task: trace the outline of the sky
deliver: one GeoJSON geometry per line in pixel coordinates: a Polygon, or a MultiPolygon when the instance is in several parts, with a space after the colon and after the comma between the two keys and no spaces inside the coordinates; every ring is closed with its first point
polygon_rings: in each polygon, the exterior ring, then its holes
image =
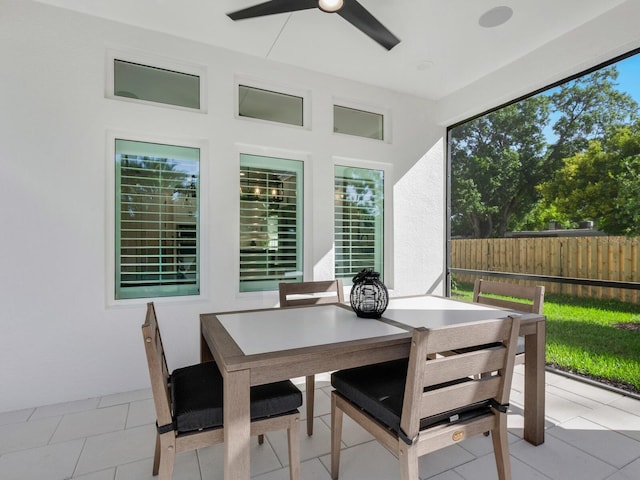
{"type": "Polygon", "coordinates": [[[617,67],[619,72],[618,83],[618,88],[623,91],[625,91],[631,95],[640,104],[640,54],[635,55],[617,63],[617,67]]]}
{"type": "MultiPolygon", "coordinates": [[[[614,64],[617,68],[619,75],[617,81],[617,86],[618,90],[623,91],[629,94],[640,104],[640,53],[639,53],[614,64]]],[[[544,130],[545,135],[548,143],[553,143],[558,138],[553,132],[551,126],[559,115],[552,113],[550,117],[550,123],[544,130]]],[[[558,86],[545,92],[546,94],[550,94],[557,90],[558,86]]]]}

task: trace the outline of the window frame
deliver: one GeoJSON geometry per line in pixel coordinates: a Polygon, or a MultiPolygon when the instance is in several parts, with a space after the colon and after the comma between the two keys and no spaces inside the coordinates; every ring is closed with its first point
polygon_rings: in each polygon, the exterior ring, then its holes
{"type": "Polygon", "coordinates": [[[331,105],[331,130],[332,134],[345,137],[363,139],[367,141],[379,143],[392,143],[392,122],[391,109],[381,106],[376,106],[353,100],[340,97],[333,97],[331,105]],[[383,138],[379,139],[357,135],[339,132],[335,132],[334,113],[334,106],[360,111],[367,113],[381,115],[383,120],[382,128],[383,130],[383,138]]]}
{"type": "Polygon", "coordinates": [[[131,131],[123,131],[109,130],[106,136],[106,202],[106,228],[105,291],[106,297],[105,302],[108,307],[127,305],[145,304],[149,301],[170,302],[185,302],[201,300],[208,298],[210,271],[203,267],[209,263],[209,255],[207,246],[209,242],[207,229],[202,226],[201,220],[208,217],[209,206],[208,181],[208,167],[209,149],[207,141],[203,139],[167,137],[132,133],[131,131]],[[199,203],[197,213],[198,226],[196,231],[198,250],[197,254],[199,262],[198,268],[199,288],[199,293],[186,295],[147,296],[134,298],[116,298],[116,284],[117,280],[116,261],[117,246],[116,205],[118,198],[116,172],[116,143],[117,139],[140,142],[199,149],[199,203]]]}
{"type": "Polygon", "coordinates": [[[268,82],[252,77],[237,75],[234,80],[234,118],[246,122],[255,122],[270,125],[276,125],[282,127],[287,127],[296,129],[311,130],[312,127],[311,122],[311,91],[276,83],[268,82]],[[302,116],[303,124],[299,125],[240,115],[239,108],[241,86],[289,96],[298,97],[302,99],[302,116]]]}
{"type": "MultiPolygon", "coordinates": [[[[295,224],[296,228],[295,241],[295,261],[296,267],[295,272],[299,272],[298,281],[302,281],[304,274],[304,232],[303,221],[304,205],[303,201],[304,191],[304,163],[297,160],[262,156],[243,153],[240,158],[240,169],[247,168],[258,171],[279,170],[291,171],[296,173],[296,181],[295,185],[296,197],[295,224]]],[[[281,275],[282,278],[260,280],[244,281],[238,270],[239,278],[238,288],[241,293],[277,291],[279,283],[285,281],[286,274],[281,275]]],[[[251,193],[247,192],[241,193],[239,199],[240,215],[239,219],[240,229],[239,259],[242,259],[243,250],[255,248],[242,245],[243,218],[243,193],[250,198],[244,202],[252,202],[251,193]]],[[[269,247],[263,247],[265,260],[268,264],[279,257],[278,253],[272,254],[269,247]]],[[[264,219],[265,235],[270,238],[273,228],[273,224],[268,216],[259,218],[264,219]]],[[[268,202],[258,202],[262,204],[266,203],[270,206],[280,205],[277,200],[270,200],[272,195],[266,187],[264,194],[268,198],[268,202]]],[[[251,243],[255,246],[256,254],[260,250],[255,242],[251,243]]],[[[265,273],[269,268],[261,270],[265,273]]],[[[260,220],[256,219],[255,225],[260,220]]]]}
{"type": "MultiPolygon", "coordinates": [[[[237,182],[235,191],[240,192],[240,181],[241,155],[246,155],[296,161],[301,162],[301,172],[302,178],[300,187],[303,192],[299,200],[301,204],[299,222],[302,226],[302,232],[299,238],[301,252],[297,253],[301,258],[302,277],[305,281],[312,259],[310,249],[306,248],[308,244],[308,236],[312,230],[312,223],[308,211],[311,200],[311,176],[308,169],[311,156],[309,152],[292,151],[283,149],[245,144],[236,144],[236,173],[237,182]]],[[[240,291],[240,254],[241,242],[240,233],[241,225],[240,199],[238,195],[235,202],[234,249],[235,247],[234,276],[236,297],[241,298],[257,296],[266,297],[277,295],[277,288],[264,290],[240,291]]]]}
{"type": "Polygon", "coordinates": [[[382,265],[381,278],[388,288],[393,284],[394,272],[392,259],[393,245],[393,197],[391,188],[392,184],[393,165],[389,163],[377,162],[341,157],[334,157],[333,162],[332,179],[333,205],[332,209],[333,215],[333,266],[335,278],[344,280],[345,286],[351,284],[351,278],[338,276],[336,270],[336,258],[337,254],[335,241],[336,237],[335,222],[335,193],[336,167],[341,167],[382,171],[383,173],[383,195],[382,234],[382,248],[381,259],[382,265]]]}
{"type": "Polygon", "coordinates": [[[127,103],[134,103],[195,113],[207,113],[207,70],[206,66],[136,52],[121,50],[110,49],[106,51],[105,66],[105,98],[127,103]],[[199,108],[195,108],[154,101],[126,97],[115,94],[115,65],[116,60],[148,67],[199,77],[199,108]]]}

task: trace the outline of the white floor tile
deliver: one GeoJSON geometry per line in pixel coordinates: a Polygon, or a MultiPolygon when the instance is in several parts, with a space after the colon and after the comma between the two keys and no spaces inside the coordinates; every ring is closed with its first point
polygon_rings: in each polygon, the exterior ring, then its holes
{"type": "Polygon", "coordinates": [[[0,413],[0,426],[14,423],[23,422],[28,420],[35,410],[34,408],[27,408],[29,409],[24,409],[0,413]]]}
{"type": "Polygon", "coordinates": [[[452,445],[445,448],[423,456],[419,457],[419,469],[421,478],[428,478],[439,474],[467,463],[475,459],[473,455],[459,445],[452,445]]]}
{"type": "Polygon", "coordinates": [[[73,477],[74,480],[114,480],[116,472],[116,468],[112,468],[84,475],[78,476],[73,477]]]}
{"type": "Polygon", "coordinates": [[[147,400],[134,401],[129,404],[129,410],[126,422],[126,428],[132,428],[138,426],[150,424],[154,424],[156,420],[156,413],[153,399],[145,399],[147,400]]]}
{"type": "MultiPolygon", "coordinates": [[[[301,480],[330,480],[330,476],[329,473],[317,458],[301,463],[300,472],[301,480]]],[[[279,470],[252,477],[253,480],[289,480],[290,478],[289,468],[287,467],[279,470]]]]}
{"type": "MultiPolygon", "coordinates": [[[[340,459],[339,476],[340,480],[392,480],[399,479],[399,467],[397,459],[376,441],[366,443],[342,450],[340,459]]],[[[327,470],[330,470],[330,455],[319,458],[327,470]]]]}
{"type": "Polygon", "coordinates": [[[640,460],[636,460],[636,461],[625,467],[606,480],[638,480],[640,477],[640,460]]]}
{"type": "Polygon", "coordinates": [[[561,377],[561,379],[553,385],[559,389],[571,392],[593,401],[603,404],[609,404],[623,397],[621,394],[583,382],[576,381],[566,377],[561,377]]]}
{"type": "Polygon", "coordinates": [[[81,452],[85,439],[74,441],[14,452],[0,456],[0,479],[5,480],[37,480],[41,479],[52,480],[65,480],[71,477],[81,452]]]}
{"type": "MultiPolygon", "coordinates": [[[[495,480],[497,477],[497,472],[494,454],[492,453],[460,466],[454,470],[465,480],[495,480]]],[[[511,458],[512,479],[521,480],[549,480],[549,478],[527,465],[517,459],[511,458]]],[[[579,477],[568,477],[567,480],[572,480],[579,477]]],[[[435,477],[433,480],[439,479],[439,477],[435,477]]]]}
{"type": "Polygon", "coordinates": [[[624,410],[635,415],[640,416],[640,400],[630,397],[622,396],[609,404],[614,407],[619,409],[624,410]]]}
{"type": "MultiPolygon", "coordinates": [[[[301,421],[299,425],[300,430],[300,455],[301,461],[303,461],[326,454],[330,452],[330,428],[319,418],[314,418],[314,433],[310,438],[306,432],[306,421],[301,421]]],[[[288,447],[286,431],[282,430],[280,431],[268,433],[267,437],[283,465],[288,465],[288,447]]]]}
{"type": "Polygon", "coordinates": [[[22,450],[46,445],[49,441],[54,433],[61,419],[60,417],[45,418],[47,419],[16,423],[11,423],[0,427],[0,454],[22,450]]]}
{"type": "MultiPolygon", "coordinates": [[[[355,446],[355,445],[368,442],[375,438],[354,421],[347,415],[343,415],[342,442],[344,446],[355,446]]],[[[331,414],[327,415],[324,415],[321,419],[330,430],[331,426],[331,414]]]]}
{"type": "Polygon", "coordinates": [[[593,409],[560,396],[547,392],[545,399],[546,417],[551,420],[557,423],[561,423],[591,411],[593,409]]]}
{"type": "Polygon", "coordinates": [[[640,441],[640,416],[632,415],[628,412],[611,406],[604,406],[581,416],[587,419],[635,439],[640,441]]]}
{"type": "Polygon", "coordinates": [[[91,410],[97,407],[99,400],[97,397],[88,399],[71,402],[62,403],[46,406],[36,408],[30,419],[31,420],[63,415],[91,410]]]}
{"type": "MultiPolygon", "coordinates": [[[[284,465],[279,461],[271,446],[266,439],[263,445],[259,445],[256,437],[252,437],[251,442],[251,449],[250,453],[251,463],[250,471],[252,476],[257,476],[265,473],[282,469],[284,465]]],[[[198,450],[198,456],[202,478],[208,480],[223,480],[224,476],[224,444],[219,444],[214,446],[205,448],[198,450]]]]}
{"type": "Polygon", "coordinates": [[[152,392],[150,388],[145,388],[147,389],[142,389],[133,391],[104,396],[101,398],[98,406],[101,408],[110,406],[126,404],[135,401],[148,399],[153,398],[152,392]]]}
{"type": "MultiPolygon", "coordinates": [[[[116,470],[115,480],[157,480],[158,477],[152,475],[153,463],[153,457],[138,461],[118,466],[116,470]]],[[[196,451],[184,452],[177,455],[175,460],[173,476],[173,480],[201,480],[200,468],[196,451]]]]}
{"type": "Polygon", "coordinates": [[[580,479],[603,480],[614,473],[616,469],[610,465],[597,459],[578,449],[550,435],[546,435],[544,444],[535,447],[524,441],[518,442],[510,447],[511,457],[519,460],[554,480],[580,479]]]}
{"type": "Polygon", "coordinates": [[[73,439],[92,436],[124,429],[125,424],[128,411],[128,405],[120,405],[112,407],[95,409],[83,412],[66,415],[63,417],[51,441],[52,443],[68,441],[73,439]]]}
{"type": "Polygon", "coordinates": [[[155,426],[144,426],[95,436],[87,438],[85,446],[80,457],[76,471],[78,475],[94,472],[148,458],[153,456],[155,445],[155,426]]]}
{"type": "Polygon", "coordinates": [[[640,442],[606,428],[583,418],[576,418],[553,428],[547,431],[548,434],[574,446],[618,468],[622,468],[640,456],[640,442]]]}
{"type": "Polygon", "coordinates": [[[454,470],[450,470],[429,478],[429,480],[466,480],[454,470]]]}

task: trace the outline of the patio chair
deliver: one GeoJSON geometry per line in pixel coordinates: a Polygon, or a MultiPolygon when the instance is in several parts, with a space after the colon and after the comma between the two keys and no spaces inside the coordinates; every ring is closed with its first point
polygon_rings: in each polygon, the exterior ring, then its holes
{"type": "MultiPolygon", "coordinates": [[[[505,308],[531,313],[542,314],[544,302],[544,298],[545,286],[526,286],[508,283],[497,282],[480,279],[475,280],[472,301],[476,303],[505,308]],[[486,294],[503,296],[509,298],[497,298],[490,296],[486,296],[486,294]]],[[[523,337],[519,337],[516,352],[516,364],[520,364],[524,363],[525,342],[523,337]]]]}
{"type": "MultiPolygon", "coordinates": [[[[288,283],[279,283],[279,291],[280,307],[286,307],[318,304],[339,303],[344,302],[344,293],[342,280],[332,280],[328,281],[319,281],[288,283]],[[322,294],[327,293],[333,293],[333,295],[313,295],[318,293],[322,294]],[[295,298],[288,298],[291,296],[295,298]]],[[[307,428],[308,437],[313,434],[314,404],[315,376],[310,375],[305,378],[306,400],[307,428]]]]}
{"type": "Polygon", "coordinates": [[[334,372],[331,377],[333,386],[331,416],[332,431],[331,448],[331,479],[337,480],[339,475],[342,422],[344,412],[371,434],[400,461],[400,480],[419,480],[418,458],[486,431],[491,431],[495,459],[499,480],[511,480],[511,473],[507,432],[507,412],[520,318],[504,318],[432,329],[416,328],[413,333],[409,359],[395,361],[334,372]],[[469,352],[445,356],[436,355],[444,350],[450,352],[469,347],[477,347],[469,352]],[[495,375],[480,378],[480,373],[495,371],[495,375]],[[500,347],[481,347],[500,342],[500,347]]]}
{"type": "MultiPolygon", "coordinates": [[[[157,419],[156,425],[157,431],[152,475],[159,475],[159,480],[171,480],[176,454],[224,442],[223,419],[223,379],[215,362],[207,362],[176,369],[170,375],[168,368],[153,302],[148,303],[145,322],[142,326],[142,330],[157,419]]],[[[299,441],[299,408],[302,403],[302,393],[289,381],[251,387],[251,435],[262,435],[268,432],[286,429],[288,435],[290,474],[290,480],[298,480],[300,476],[299,441]]]]}

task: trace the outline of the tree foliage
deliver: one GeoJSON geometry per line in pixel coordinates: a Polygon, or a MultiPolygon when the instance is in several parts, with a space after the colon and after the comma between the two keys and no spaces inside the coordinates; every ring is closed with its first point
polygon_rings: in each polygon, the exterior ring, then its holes
{"type": "Polygon", "coordinates": [[[461,125],[452,132],[450,144],[452,173],[452,211],[456,213],[452,219],[452,234],[457,235],[472,235],[478,237],[501,236],[506,230],[509,219],[524,204],[533,202],[537,195],[535,184],[540,181],[541,165],[544,160],[545,144],[543,129],[548,120],[548,98],[540,96],[527,99],[461,125]]]}
{"type": "Polygon", "coordinates": [[[565,159],[563,167],[556,172],[552,180],[541,185],[540,189],[544,197],[544,203],[551,206],[574,222],[585,219],[593,219],[599,228],[607,233],[615,235],[640,235],[640,121],[632,125],[611,129],[602,140],[592,140],[586,150],[565,159]]]}
{"type": "MultiPolygon", "coordinates": [[[[586,152],[591,142],[601,140],[622,126],[632,124],[638,117],[638,105],[629,94],[616,90],[618,70],[613,66],[592,73],[560,86],[548,93],[529,98],[469,121],[450,130],[451,176],[452,235],[479,237],[501,237],[508,229],[529,228],[545,228],[550,220],[570,222],[585,212],[568,212],[568,205],[560,206],[547,198],[541,203],[541,184],[551,182],[557,171],[565,168],[564,160],[586,152]],[[546,134],[551,131],[553,140],[549,141],[546,134]]],[[[629,177],[632,186],[638,183],[629,177]]],[[[634,189],[629,185],[627,192],[634,189]]]]}

